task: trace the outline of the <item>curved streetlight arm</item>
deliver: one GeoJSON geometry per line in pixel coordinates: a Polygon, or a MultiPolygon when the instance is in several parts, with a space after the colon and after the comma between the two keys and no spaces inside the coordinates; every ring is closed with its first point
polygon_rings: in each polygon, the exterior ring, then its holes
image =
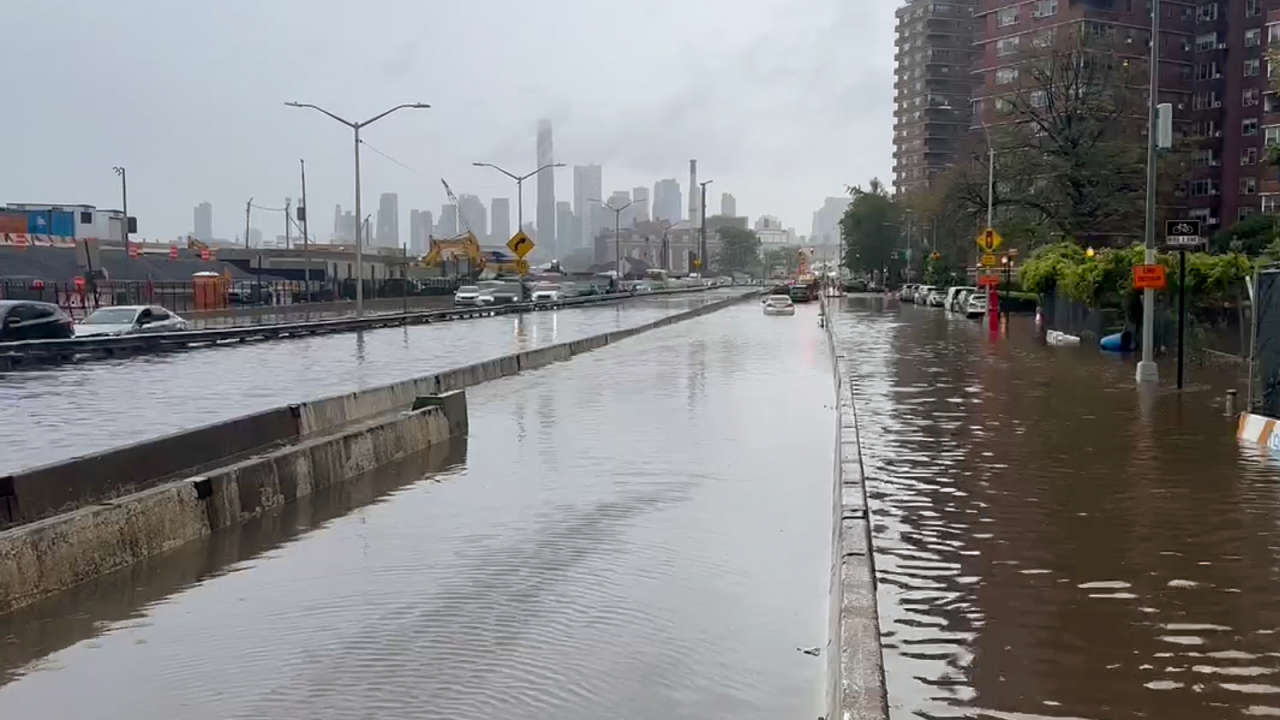
{"type": "Polygon", "coordinates": [[[476,167],[488,167],[496,170],[516,181],[521,182],[524,178],[518,176],[495,164],[483,162],[473,162],[472,165],[476,167]]]}
{"type": "Polygon", "coordinates": [[[293,101],[284,103],[286,106],[298,108],[308,108],[316,110],[345,125],[354,129],[359,126],[319,106],[312,104],[293,101]]]}
{"type": "Polygon", "coordinates": [[[565,163],[547,163],[521,178],[523,180],[538,174],[543,170],[556,167],[565,167],[565,163]]]}
{"type": "Polygon", "coordinates": [[[358,123],[358,127],[363,127],[369,125],[378,120],[398,110],[408,108],[425,109],[429,109],[431,105],[424,103],[404,103],[391,108],[363,122],[358,123]]]}

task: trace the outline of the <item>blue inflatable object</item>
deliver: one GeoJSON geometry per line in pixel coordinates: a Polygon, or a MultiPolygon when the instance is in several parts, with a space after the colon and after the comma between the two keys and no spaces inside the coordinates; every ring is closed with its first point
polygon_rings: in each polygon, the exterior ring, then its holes
{"type": "Polygon", "coordinates": [[[1127,330],[1102,337],[1099,342],[1099,346],[1101,350],[1112,352],[1127,352],[1135,349],[1133,337],[1132,333],[1127,330]]]}

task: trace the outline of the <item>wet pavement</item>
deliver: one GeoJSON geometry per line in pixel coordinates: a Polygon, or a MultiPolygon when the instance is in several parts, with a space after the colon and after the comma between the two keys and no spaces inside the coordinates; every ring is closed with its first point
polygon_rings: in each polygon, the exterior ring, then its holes
{"type": "MultiPolygon", "coordinates": [[[[790,318],[764,317],[749,300],[704,317],[649,332],[553,366],[469,388],[470,435],[466,447],[449,447],[287,507],[279,515],[216,535],[0,619],[0,712],[4,717],[77,718],[581,718],[814,718],[822,713],[824,659],[796,651],[825,644],[835,423],[830,358],[812,304],[790,318]]],[[[327,367],[308,371],[339,384],[327,367]]]]}
{"type": "Polygon", "coordinates": [[[308,400],[424,375],[515,352],[641,324],[710,302],[742,287],[696,293],[640,298],[578,308],[236,345],[0,373],[0,426],[23,430],[0,434],[0,474],[138,441],[298,401],[308,400]]]}
{"type": "MultiPolygon", "coordinates": [[[[1014,317],[1005,334],[948,313],[870,297],[851,297],[837,318],[842,348],[850,354],[872,513],[889,701],[893,718],[993,718],[1004,720],[1155,718],[1162,720],[1280,716],[1280,462],[1236,443],[1233,420],[1222,415],[1221,398],[1237,379],[1230,369],[1192,366],[1188,391],[1180,395],[1168,384],[1147,395],[1133,387],[1133,359],[1102,355],[1091,347],[1047,347],[1034,342],[1031,317],[1014,317]]],[[[1174,367],[1164,358],[1160,372],[1171,379],[1174,367]]]]}

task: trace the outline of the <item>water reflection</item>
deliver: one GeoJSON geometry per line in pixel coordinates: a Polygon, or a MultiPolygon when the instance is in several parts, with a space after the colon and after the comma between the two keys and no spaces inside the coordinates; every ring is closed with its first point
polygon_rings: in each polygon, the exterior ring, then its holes
{"type": "Polygon", "coordinates": [[[1237,378],[1208,367],[1196,369],[1196,386],[1181,394],[1165,386],[1147,394],[1135,391],[1131,363],[1087,348],[1047,347],[1032,341],[1031,318],[1013,317],[1005,334],[938,310],[851,298],[836,319],[844,350],[855,359],[854,390],[863,431],[873,513],[890,704],[895,717],[1089,718],[1155,717],[1173,720],[1280,713],[1280,604],[1274,600],[1280,560],[1280,464],[1235,442],[1233,421],[1222,416],[1217,400],[1237,378]]]}

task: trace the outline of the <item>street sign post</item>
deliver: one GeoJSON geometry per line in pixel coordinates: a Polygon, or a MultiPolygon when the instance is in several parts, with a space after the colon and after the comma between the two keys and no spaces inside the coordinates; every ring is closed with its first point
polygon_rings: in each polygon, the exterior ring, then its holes
{"type": "Polygon", "coordinates": [[[1178,324],[1177,389],[1183,388],[1184,370],[1185,304],[1185,266],[1186,250],[1199,247],[1204,241],[1201,235],[1200,220],[1171,220],[1166,222],[1165,235],[1166,246],[1177,250],[1179,255],[1178,324]]]}
{"type": "Polygon", "coordinates": [[[987,253],[992,253],[1003,244],[1003,239],[999,233],[992,228],[988,227],[981,232],[977,237],[976,241],[979,249],[987,253]]]}
{"type": "Polygon", "coordinates": [[[535,247],[534,242],[521,230],[515,233],[507,243],[507,247],[520,259],[524,259],[535,247]]]}

